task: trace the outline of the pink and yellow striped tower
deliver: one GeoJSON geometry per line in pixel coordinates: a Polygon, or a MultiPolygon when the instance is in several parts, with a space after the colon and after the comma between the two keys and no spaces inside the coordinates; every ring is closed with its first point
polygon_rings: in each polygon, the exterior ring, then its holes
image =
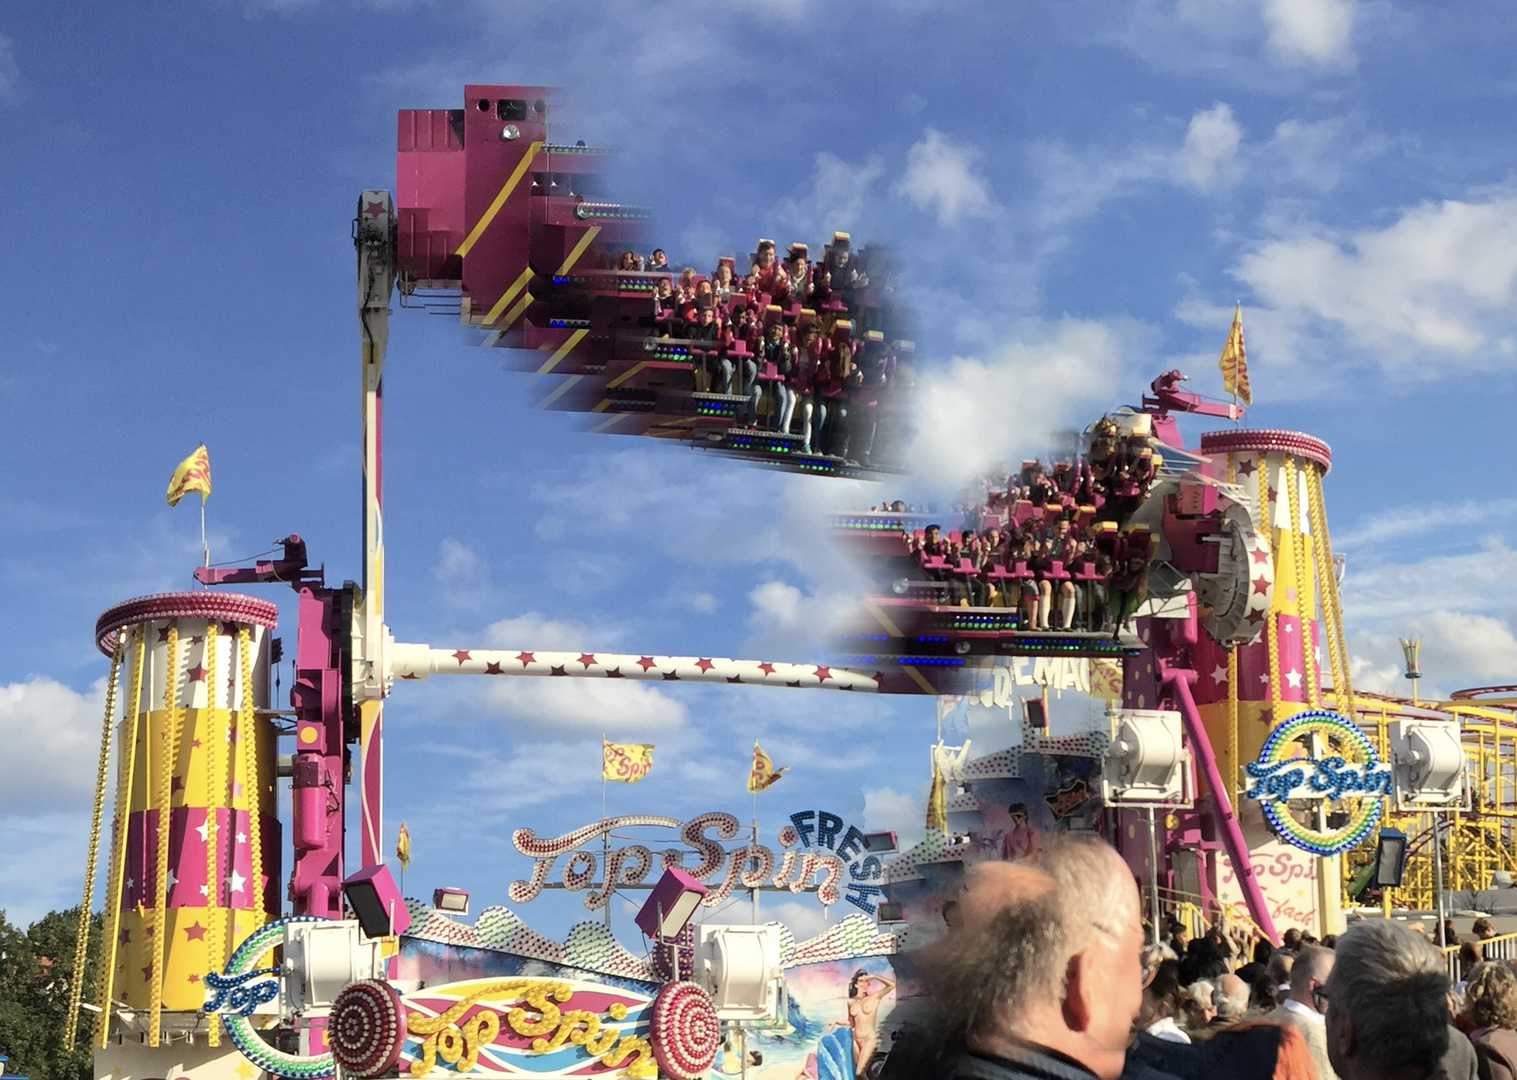
{"type": "Polygon", "coordinates": [[[116,731],[116,797],[108,861],[96,1045],[104,1047],[112,1033],[126,1028],[155,1047],[172,1035],[202,1031],[215,1046],[218,1030],[195,1015],[205,1002],[204,974],[222,968],[232,949],[255,927],[278,913],[280,835],[275,803],[275,730],[268,714],[269,630],[276,624],[274,604],[244,595],[204,591],[155,595],[125,602],[103,613],[97,624],[97,642],[120,666],[124,704],[116,731]],[[127,1012],[112,1024],[112,1008],[127,1012]]]}
{"type": "Polygon", "coordinates": [[[1250,576],[1245,631],[1254,630],[1253,639],[1228,648],[1203,633],[1193,651],[1196,702],[1241,820],[1265,897],[1279,913],[1278,927],[1301,926],[1320,934],[1341,929],[1341,901],[1337,858],[1322,858],[1274,838],[1252,803],[1240,797],[1248,785],[1243,766],[1258,757],[1272,729],[1305,709],[1327,707],[1353,719],[1347,658],[1321,482],[1332,462],[1328,444],[1305,433],[1268,429],[1234,429],[1202,435],[1201,446],[1210,478],[1241,490],[1270,545],[1249,555],[1260,564],[1250,576]],[[1324,679],[1324,658],[1331,677],[1324,679]]]}

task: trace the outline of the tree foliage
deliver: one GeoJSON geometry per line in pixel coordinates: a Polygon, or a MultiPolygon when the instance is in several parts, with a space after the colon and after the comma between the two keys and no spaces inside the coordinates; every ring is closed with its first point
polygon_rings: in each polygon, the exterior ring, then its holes
{"type": "MultiPolygon", "coordinates": [[[[79,912],[79,908],[50,912],[22,932],[0,910],[0,1052],[10,1056],[7,1073],[24,1074],[34,1080],[90,1080],[92,1073],[92,1014],[83,1009],[73,1018],[68,1017],[79,912]],[[64,1051],[65,1024],[77,1024],[75,1050],[64,1051]]],[[[101,915],[97,912],[91,917],[89,951],[84,976],[84,1001],[89,1001],[94,993],[100,947],[101,915]]]]}

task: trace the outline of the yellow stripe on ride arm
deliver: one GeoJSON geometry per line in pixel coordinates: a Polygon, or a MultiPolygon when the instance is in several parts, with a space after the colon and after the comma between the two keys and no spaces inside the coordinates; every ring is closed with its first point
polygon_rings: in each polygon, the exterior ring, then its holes
{"type": "Polygon", "coordinates": [[[570,352],[587,334],[589,330],[581,328],[573,331],[569,337],[549,358],[537,371],[538,374],[549,374],[560,360],[570,352]]]}
{"type": "Polygon", "coordinates": [[[465,256],[486,230],[528,170],[543,145],[543,141],[539,140],[529,145],[526,153],[503,185],[495,198],[456,250],[455,255],[465,256]]]}

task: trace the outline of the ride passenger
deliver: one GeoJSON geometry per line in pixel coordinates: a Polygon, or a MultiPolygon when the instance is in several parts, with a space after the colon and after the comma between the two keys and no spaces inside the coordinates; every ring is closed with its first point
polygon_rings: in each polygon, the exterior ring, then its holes
{"type": "Polygon", "coordinates": [[[785,327],[777,321],[770,324],[766,330],[762,350],[762,361],[773,366],[780,378],[773,383],[774,407],[772,417],[774,429],[781,434],[788,434],[797,396],[792,385],[793,359],[793,349],[785,337],[785,327]]]}

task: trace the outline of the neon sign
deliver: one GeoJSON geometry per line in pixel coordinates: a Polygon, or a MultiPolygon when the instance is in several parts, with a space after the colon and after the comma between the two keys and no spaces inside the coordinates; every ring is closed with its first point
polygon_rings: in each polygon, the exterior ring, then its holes
{"type": "Polygon", "coordinates": [[[824,906],[844,900],[874,915],[884,875],[883,859],[866,851],[865,833],[835,814],[820,809],[794,813],[777,833],[780,852],[751,840],[729,848],[723,844],[746,832],[734,815],[718,812],[703,814],[685,821],[657,815],[628,815],[605,819],[552,838],[538,838],[530,828],[517,828],[511,838],[518,852],[534,860],[530,877],[512,883],[507,893],[512,903],[527,903],[539,896],[562,858],[558,886],[570,891],[585,891],[584,904],[590,911],[605,907],[617,887],[637,887],[665,868],[679,867],[700,881],[713,883],[703,904],[712,907],[724,901],[734,889],[781,888],[794,892],[813,891],[824,906]],[[606,834],[635,827],[649,827],[676,830],[683,846],[656,851],[641,842],[597,851],[584,846],[606,834]]]}
{"type": "Polygon", "coordinates": [[[1319,856],[1333,855],[1355,846],[1371,831],[1381,814],[1383,798],[1392,793],[1393,771],[1380,762],[1374,746],[1357,726],[1337,713],[1327,710],[1310,710],[1296,714],[1272,729],[1257,759],[1244,767],[1251,784],[1244,796],[1258,801],[1272,829],[1285,841],[1319,856]],[[1300,824],[1283,804],[1293,800],[1349,801],[1349,821],[1339,827],[1319,829],[1300,824]],[[1300,740],[1318,735],[1337,751],[1318,758],[1304,755],[1300,740]]]}

